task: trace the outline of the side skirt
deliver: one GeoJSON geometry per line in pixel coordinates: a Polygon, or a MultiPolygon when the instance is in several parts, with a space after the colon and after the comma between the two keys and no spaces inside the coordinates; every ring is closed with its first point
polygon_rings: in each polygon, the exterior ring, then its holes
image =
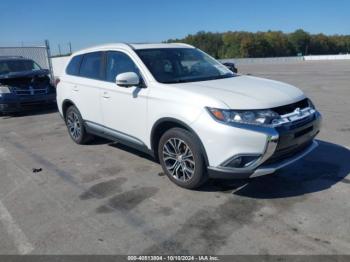
{"type": "Polygon", "coordinates": [[[111,129],[105,126],[89,121],[84,121],[84,125],[87,132],[88,133],[101,137],[114,141],[119,142],[129,147],[130,147],[154,157],[154,155],[153,151],[148,148],[142,141],[132,136],[131,136],[119,131],[111,129]]]}

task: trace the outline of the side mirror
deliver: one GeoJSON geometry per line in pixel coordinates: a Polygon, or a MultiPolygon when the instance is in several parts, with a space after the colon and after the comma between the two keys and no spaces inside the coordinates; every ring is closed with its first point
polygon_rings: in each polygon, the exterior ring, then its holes
{"type": "Polygon", "coordinates": [[[127,73],[122,73],[116,76],[116,83],[118,86],[125,87],[138,86],[140,83],[140,79],[138,75],[136,73],[132,72],[125,72],[127,73]]]}

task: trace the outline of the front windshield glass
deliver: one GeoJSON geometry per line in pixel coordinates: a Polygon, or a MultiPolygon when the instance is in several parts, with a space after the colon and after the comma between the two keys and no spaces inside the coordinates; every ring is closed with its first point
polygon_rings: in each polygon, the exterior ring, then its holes
{"type": "Polygon", "coordinates": [[[4,60],[0,61],[0,75],[13,73],[18,72],[31,71],[40,70],[41,69],[34,61],[30,60],[4,60]]]}
{"type": "Polygon", "coordinates": [[[158,82],[165,83],[178,83],[210,80],[233,77],[236,75],[223,65],[200,50],[192,48],[161,48],[157,49],[149,49],[135,50],[141,59],[148,68],[158,82]]]}

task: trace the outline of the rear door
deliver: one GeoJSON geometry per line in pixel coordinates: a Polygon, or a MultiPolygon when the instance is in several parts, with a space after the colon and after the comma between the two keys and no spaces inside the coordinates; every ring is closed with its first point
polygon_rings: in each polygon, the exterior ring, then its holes
{"type": "Polygon", "coordinates": [[[83,119],[92,123],[102,124],[102,115],[100,101],[100,92],[101,88],[105,82],[103,81],[104,77],[103,66],[103,52],[91,52],[83,55],[78,75],[75,82],[71,85],[73,96],[73,100],[79,110],[81,114],[83,119]]]}

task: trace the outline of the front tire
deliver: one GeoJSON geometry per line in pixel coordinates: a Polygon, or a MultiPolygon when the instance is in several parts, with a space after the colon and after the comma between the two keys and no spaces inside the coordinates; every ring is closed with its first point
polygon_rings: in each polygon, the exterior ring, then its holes
{"type": "Polygon", "coordinates": [[[171,181],[180,186],[189,189],[194,189],[199,187],[205,183],[208,177],[206,170],[205,163],[198,140],[192,133],[184,129],[178,128],[172,128],[164,133],[160,140],[158,150],[158,154],[160,162],[165,173],[171,181]]]}
{"type": "Polygon", "coordinates": [[[87,133],[85,129],[83,120],[79,111],[75,106],[70,106],[67,110],[66,112],[66,116],[65,121],[67,126],[68,132],[71,138],[75,143],[80,144],[84,144],[88,143],[91,139],[93,137],[87,133]]]}

